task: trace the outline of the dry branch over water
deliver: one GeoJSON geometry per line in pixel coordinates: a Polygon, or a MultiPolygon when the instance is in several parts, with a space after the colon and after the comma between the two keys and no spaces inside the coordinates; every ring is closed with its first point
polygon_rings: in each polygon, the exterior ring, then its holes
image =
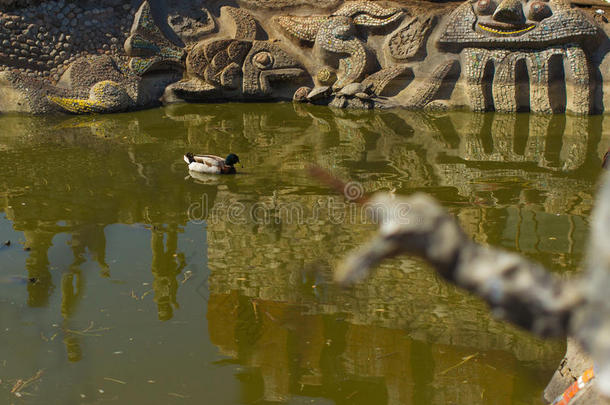
{"type": "MultiPolygon", "coordinates": [[[[448,281],[471,292],[485,300],[496,317],[507,320],[535,334],[545,337],[573,336],[594,359],[597,385],[602,393],[610,395],[610,304],[606,296],[610,283],[610,179],[610,174],[606,173],[603,178],[592,219],[590,242],[585,274],[578,279],[562,280],[541,266],[517,254],[475,243],[463,231],[454,217],[447,213],[432,197],[419,193],[406,197],[396,196],[390,193],[377,193],[366,201],[369,211],[380,224],[378,235],[366,245],[349,256],[335,271],[335,281],[345,286],[363,279],[383,260],[401,254],[410,254],[424,259],[448,281]]],[[[341,190],[337,180],[315,168],[310,173],[336,190],[341,190]]]]}
{"type": "Polygon", "coordinates": [[[344,285],[363,279],[374,266],[386,258],[406,253],[421,257],[431,264],[444,278],[472,292],[486,300],[496,316],[510,321],[538,335],[545,336],[566,336],[571,313],[582,300],[578,290],[570,284],[564,284],[540,266],[516,254],[480,245],[472,241],[462,230],[455,219],[430,197],[420,193],[409,197],[401,197],[383,193],[374,195],[370,200],[371,210],[381,222],[379,235],[362,249],[349,257],[335,272],[335,280],[344,285]],[[397,215],[404,207],[408,207],[408,215],[397,215]]]}

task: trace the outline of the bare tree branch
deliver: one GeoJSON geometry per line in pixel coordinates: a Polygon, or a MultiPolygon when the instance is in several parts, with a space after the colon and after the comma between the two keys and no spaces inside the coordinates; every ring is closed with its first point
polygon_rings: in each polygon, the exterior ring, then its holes
{"type": "Polygon", "coordinates": [[[568,334],[572,311],[583,302],[580,288],[573,283],[564,283],[541,266],[513,253],[479,245],[466,236],[454,218],[445,212],[435,200],[423,194],[416,194],[410,197],[398,197],[385,193],[374,194],[365,206],[381,224],[378,236],[364,248],[350,256],[335,272],[335,280],[344,285],[357,281],[365,277],[373,267],[386,258],[405,253],[416,255],[426,260],[447,280],[483,298],[490,306],[495,316],[508,320],[540,336],[564,336],[568,334]]]}
{"type": "Polygon", "coordinates": [[[585,303],[574,311],[572,326],[572,333],[591,355],[595,363],[595,371],[598,388],[605,396],[610,396],[610,173],[606,172],[596,199],[596,205],[592,215],[590,240],[587,255],[587,268],[583,280],[583,286],[585,303]]]}

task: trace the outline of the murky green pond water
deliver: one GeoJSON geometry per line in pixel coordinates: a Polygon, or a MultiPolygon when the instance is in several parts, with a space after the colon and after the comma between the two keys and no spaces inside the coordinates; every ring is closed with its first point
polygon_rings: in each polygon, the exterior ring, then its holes
{"type": "Polygon", "coordinates": [[[341,292],[329,282],[331,270],[349,251],[372,236],[376,227],[362,218],[354,205],[330,192],[303,173],[308,163],[317,163],[370,191],[395,189],[399,194],[422,190],[435,196],[456,216],[473,239],[522,253],[563,274],[576,273],[582,260],[601,157],[609,143],[610,131],[604,118],[456,113],[433,116],[409,112],[358,113],[290,105],[229,104],[174,107],[121,115],[82,117],[0,117],[0,241],[11,241],[10,246],[0,246],[0,403],[65,404],[121,403],[126,404],[536,404],[565,349],[563,342],[542,342],[506,324],[492,320],[482,302],[444,283],[419,261],[403,257],[385,263],[368,282],[341,292]],[[237,176],[191,178],[181,158],[184,152],[238,153],[245,166],[237,176]]]}

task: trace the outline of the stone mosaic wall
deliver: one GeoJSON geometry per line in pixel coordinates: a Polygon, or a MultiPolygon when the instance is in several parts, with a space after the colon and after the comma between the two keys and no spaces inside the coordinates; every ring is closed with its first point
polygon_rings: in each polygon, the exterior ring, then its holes
{"type": "Polygon", "coordinates": [[[152,107],[161,103],[259,100],[266,101],[282,100],[361,109],[400,107],[409,109],[442,110],[465,107],[475,111],[562,113],[588,114],[601,112],[610,100],[603,90],[608,44],[605,11],[575,8],[562,0],[471,0],[461,3],[446,3],[366,0],[334,1],[285,0],[280,2],[245,0],[238,4],[220,1],[210,3],[197,0],[126,2],[111,0],[69,2],[63,0],[35,2],[0,1],[0,112],[18,111],[36,113],[59,111],[74,113],[113,112],[152,107]]]}
{"type": "Polygon", "coordinates": [[[121,1],[89,2],[68,3],[62,0],[47,2],[35,6],[8,12],[0,10],[0,68],[17,70],[29,76],[44,77],[55,83],[67,67],[79,57],[94,54],[120,54],[124,40],[133,20],[133,11],[129,4],[121,1]]]}

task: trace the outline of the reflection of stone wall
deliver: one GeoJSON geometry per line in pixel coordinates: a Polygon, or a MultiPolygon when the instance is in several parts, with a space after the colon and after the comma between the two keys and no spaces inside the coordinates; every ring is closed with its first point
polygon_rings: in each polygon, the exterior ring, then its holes
{"type": "MultiPolygon", "coordinates": [[[[517,249],[535,244],[547,251],[551,267],[557,244],[552,238],[557,239],[575,255],[561,267],[576,268],[585,228],[592,202],[594,176],[585,173],[599,166],[600,147],[607,137],[600,117],[586,119],[572,116],[478,115],[459,113],[435,116],[414,112],[402,112],[377,114],[333,112],[326,109],[287,105],[276,109],[254,107],[235,117],[229,112],[220,111],[180,114],[181,107],[166,110],[167,114],[184,128],[187,143],[200,145],[201,150],[223,150],[229,134],[240,143],[254,145],[257,151],[248,154],[249,166],[262,167],[271,164],[268,180],[281,185],[284,181],[278,167],[298,173],[310,162],[318,162],[327,167],[335,167],[336,175],[361,181],[367,191],[396,189],[400,193],[423,188],[444,201],[463,201],[462,205],[449,206],[461,219],[469,234],[478,240],[517,249]],[[538,226],[546,214],[559,215],[554,221],[562,226],[555,229],[538,226]],[[368,166],[378,174],[374,176],[364,176],[351,170],[368,166]],[[507,234],[502,239],[488,240],[488,234],[507,234]],[[277,124],[286,119],[296,124],[285,128],[277,124]],[[278,161],[268,161],[267,150],[272,150],[278,161]],[[520,204],[520,210],[510,212],[506,207],[520,204]],[[581,152],[598,150],[599,156],[581,152]]],[[[9,137],[11,144],[22,146],[52,139],[71,145],[82,144],[92,151],[113,151],[112,144],[124,137],[135,144],[151,142],[152,138],[146,136],[147,122],[134,116],[126,123],[119,119],[92,120],[87,117],[52,121],[41,119],[23,120],[17,117],[5,117],[0,122],[0,134],[53,133],[48,137],[9,137]]],[[[169,175],[163,168],[146,169],[140,165],[135,152],[125,156],[109,155],[110,163],[127,171],[131,181],[149,183],[159,176],[165,180],[169,175]]],[[[267,233],[270,245],[278,235],[291,234],[324,233],[326,228],[307,227],[285,223],[260,226],[261,233],[267,233]]],[[[86,200],[85,206],[94,202],[96,193],[91,181],[71,187],[72,198],[86,200]],[[80,193],[83,188],[92,192],[80,193]]],[[[309,218],[318,199],[327,200],[322,193],[293,201],[278,194],[277,202],[281,204],[296,202],[305,206],[303,216],[309,218]]],[[[129,211],[135,200],[125,199],[126,213],[118,212],[131,222],[143,221],[143,213],[129,211]]],[[[272,204],[273,196],[259,196],[253,190],[241,192],[253,198],[249,203],[272,204]]],[[[40,178],[31,178],[31,185],[48,192],[61,184],[45,185],[40,178]]],[[[174,204],[185,212],[188,206],[176,192],[174,204]]],[[[348,246],[361,241],[373,226],[362,224],[362,239],[350,241],[348,246]]],[[[142,192],[142,200],[155,191],[128,185],[142,192]]],[[[105,173],[95,173],[95,181],[105,182],[105,173]]],[[[326,251],[330,259],[340,254],[338,249],[326,251]]],[[[238,197],[229,192],[226,196],[228,202],[238,197]]],[[[319,245],[324,249],[324,239],[319,245]]]]}
{"type": "MultiPolygon", "coordinates": [[[[350,398],[357,403],[373,393],[378,398],[386,398],[387,404],[436,403],[450,403],[456,401],[472,404],[509,403],[520,397],[519,388],[531,376],[542,379],[539,373],[546,367],[539,363],[531,369],[522,368],[523,375],[515,375],[508,371],[518,363],[514,355],[484,348],[461,347],[453,343],[447,345],[411,337],[405,330],[358,324],[343,321],[340,314],[325,315],[308,313],[301,305],[252,299],[234,292],[227,294],[211,294],[207,314],[211,340],[223,353],[250,367],[262,386],[260,396],[268,401],[286,401],[292,396],[314,396],[321,391],[329,398],[350,398]]],[[[553,356],[542,351],[537,354],[536,361],[553,361],[553,356]]],[[[532,345],[519,339],[512,345],[532,345]]],[[[527,404],[532,398],[520,398],[527,404]]]]}
{"type": "Polygon", "coordinates": [[[56,110],[75,113],[112,112],[154,106],[162,95],[163,102],[234,100],[286,100],[364,109],[399,106],[411,109],[442,110],[465,106],[475,111],[492,110],[510,112],[525,110],[546,113],[569,111],[586,115],[603,110],[605,92],[597,90],[605,72],[606,35],[602,16],[596,19],[558,0],[543,2],[477,0],[461,4],[413,3],[401,1],[378,2],[362,0],[344,2],[292,0],[279,2],[243,1],[239,9],[228,1],[209,4],[196,0],[167,1],[147,0],[136,10],[130,4],[114,0],[71,2],[62,0],[0,10],[0,70],[7,71],[0,76],[0,111],[46,112],[56,110]],[[112,101],[111,91],[98,97],[89,92],[96,83],[75,83],[72,79],[83,63],[95,72],[98,84],[112,81],[130,97],[112,101]],[[105,54],[115,67],[111,69],[93,58],[105,54]]]}
{"type": "MultiPolygon", "coordinates": [[[[478,350],[509,353],[503,362],[526,361],[544,363],[550,370],[556,365],[553,350],[504,324],[490,320],[486,308],[475,300],[442,284],[417,262],[407,259],[392,262],[380,267],[371,281],[346,293],[335,290],[328,282],[329,271],[337,261],[338,252],[361,243],[373,227],[365,224],[347,227],[333,224],[327,216],[312,224],[293,224],[278,216],[279,221],[266,224],[246,224],[208,223],[209,265],[212,272],[208,283],[214,300],[240,300],[254,319],[250,325],[223,318],[229,311],[211,307],[208,313],[209,322],[227,322],[229,328],[214,340],[226,354],[237,358],[260,372],[265,383],[265,397],[271,400],[293,395],[290,386],[325,384],[324,372],[315,366],[322,355],[311,346],[297,356],[288,343],[284,346],[271,337],[284,336],[279,342],[290,342],[290,333],[299,333],[299,322],[311,328],[325,317],[343,317],[347,323],[347,347],[342,357],[348,374],[362,378],[379,378],[394,403],[409,403],[408,389],[397,381],[410,375],[409,356],[394,352],[408,349],[411,341],[435,346],[437,369],[432,378],[438,389],[435,400],[447,402],[454,398],[468,398],[471,404],[510,398],[514,380],[496,367],[474,362],[471,371],[461,371],[456,377],[442,372],[478,350]],[[241,356],[234,334],[241,326],[261,337],[252,358],[241,356]],[[308,373],[291,381],[276,368],[289,367],[286,357],[308,357],[308,373]],[[506,391],[489,393],[487,399],[481,399],[481,390],[474,380],[487,378],[503,380],[506,391]],[[399,344],[382,347],[376,337],[385,332],[400,335],[399,344]],[[462,348],[453,358],[446,352],[451,344],[462,348]],[[309,318],[294,322],[295,313],[300,313],[309,318]],[[331,242],[322,235],[336,234],[331,242]],[[279,307],[291,314],[278,315],[279,307]],[[321,235],[318,240],[306,235],[321,235]]],[[[400,171],[403,184],[387,179],[375,182],[362,179],[367,189],[424,187],[440,183],[469,201],[467,207],[456,206],[452,208],[471,235],[480,240],[498,244],[551,261],[550,267],[572,269],[578,265],[582,244],[590,198],[569,204],[574,188],[582,189],[591,180],[565,179],[558,173],[583,169],[592,156],[579,160],[561,151],[579,149],[590,150],[595,141],[588,137],[570,137],[569,132],[582,126],[578,117],[567,117],[559,128],[545,116],[516,118],[504,115],[482,116],[482,124],[472,114],[456,113],[436,118],[417,113],[381,114],[366,125],[345,125],[345,117],[297,109],[313,126],[339,132],[339,139],[351,139],[350,148],[343,144],[332,146],[327,150],[361,161],[362,165],[387,160],[400,171]],[[522,196],[514,196],[503,189],[521,189],[510,184],[516,181],[523,183],[522,196]],[[523,202],[523,208],[512,208],[520,198],[523,202]]],[[[311,216],[311,207],[325,195],[282,195],[263,197],[226,192],[218,195],[216,204],[227,206],[232,202],[245,202],[247,212],[257,203],[268,208],[268,218],[274,220],[274,208],[286,203],[306,207],[305,218],[311,216]]],[[[271,119],[251,116],[244,128],[230,127],[233,132],[243,130],[255,143],[259,132],[268,134],[259,140],[261,146],[277,151],[276,156],[285,156],[282,134],[269,137],[271,119]]],[[[282,166],[288,169],[298,166],[290,159],[282,166]]],[[[360,116],[353,116],[351,122],[357,122],[360,116]]],[[[326,163],[326,153],[319,159],[326,163]]]]}
{"type": "MultiPolygon", "coordinates": [[[[151,234],[153,292],[160,319],[170,319],[183,290],[184,260],[175,242],[187,222],[189,205],[205,196],[222,217],[224,208],[237,201],[249,209],[258,204],[260,223],[238,221],[233,224],[207,217],[210,299],[208,313],[210,337],[223,353],[251,366],[266,386],[261,396],[274,401],[290,395],[319,395],[320,386],[342,398],[354,392],[387,392],[388,403],[448,403],[453,398],[467,398],[469,403],[489,403],[518,395],[527,378],[540,378],[539,387],[545,384],[543,372],[554,369],[559,348],[539,341],[491,318],[481,302],[444,284],[416,260],[393,260],[380,268],[370,283],[342,292],[329,283],[331,268],[352,248],[364,242],[374,231],[374,225],[356,221],[335,223],[323,206],[317,221],[301,222],[288,219],[286,207],[303,206],[302,219],[311,219],[316,202],[344,202],[304,175],[303,168],[313,161],[331,169],[340,177],[361,182],[366,191],[395,189],[400,194],[422,189],[441,200],[475,239],[529,255],[555,270],[574,271],[580,262],[596,178],[609,133],[602,117],[547,116],[453,113],[335,111],[308,105],[244,105],[232,107],[178,106],[135,114],[88,117],[31,117],[5,116],[0,119],[0,162],[5,171],[0,184],[8,197],[1,199],[2,209],[30,247],[26,269],[41,282],[29,286],[29,306],[43,305],[61,289],[53,288],[47,252],[55,234],[69,233],[76,267],[89,254],[102,273],[106,270],[104,229],[110,223],[145,224],[151,234]],[[191,147],[200,150],[228,150],[234,147],[245,160],[244,177],[183,180],[186,170],[179,156],[191,147]],[[403,380],[423,373],[437,392],[415,394],[403,380]],[[22,159],[43,148],[48,152],[38,157],[36,170],[18,172],[22,159]],[[480,357],[453,371],[443,372],[478,351],[480,357]],[[481,387],[493,386],[488,379],[503,381],[481,398],[481,387]],[[91,210],[99,201],[111,199],[104,209],[91,210]],[[327,364],[341,364],[340,370],[329,370],[327,364]],[[66,172],[66,159],[76,170],[66,172]],[[331,387],[341,387],[343,397],[331,387]],[[293,390],[303,384],[303,392],[293,390]]],[[[334,214],[351,215],[350,205],[334,214]]]]}
{"type": "MultiPolygon", "coordinates": [[[[453,344],[490,350],[509,350],[521,360],[539,359],[545,349],[541,346],[514,346],[514,340],[524,338],[504,323],[491,321],[484,306],[450,288],[440,285],[431,272],[422,269],[419,263],[406,259],[383,266],[378,270],[374,279],[346,294],[336,290],[329,283],[329,272],[343,252],[362,243],[365,237],[357,237],[358,233],[369,233],[372,227],[368,225],[346,227],[333,224],[323,217],[316,225],[251,225],[241,226],[222,223],[209,223],[208,242],[209,265],[212,271],[209,281],[211,294],[226,294],[237,291],[247,297],[268,301],[299,303],[308,314],[331,314],[347,312],[351,323],[367,325],[371,324],[405,331],[414,338],[439,344],[453,344]],[[350,234],[350,238],[338,236],[331,244],[326,237],[311,240],[308,235],[329,235],[334,230],[339,235],[350,234]],[[253,226],[256,232],[248,232],[253,226]]],[[[305,199],[298,204],[309,204],[305,199]]]]}

